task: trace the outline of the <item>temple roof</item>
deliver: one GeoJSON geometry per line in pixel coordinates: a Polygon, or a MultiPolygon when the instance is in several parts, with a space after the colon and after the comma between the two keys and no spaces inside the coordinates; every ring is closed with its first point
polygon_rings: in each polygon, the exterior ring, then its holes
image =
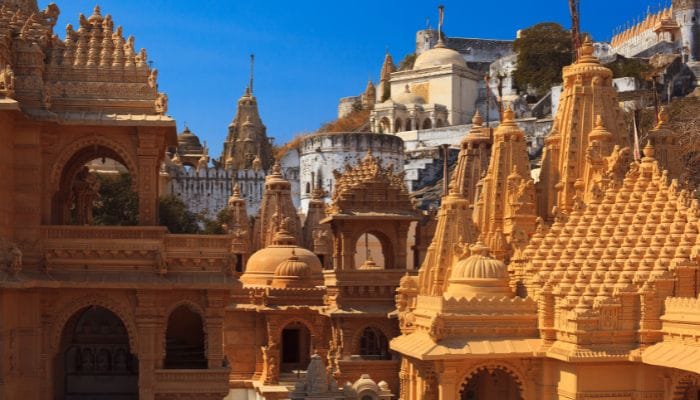
{"type": "Polygon", "coordinates": [[[566,296],[566,303],[580,310],[590,309],[594,305],[616,296],[622,291],[645,289],[656,280],[671,278],[669,271],[688,264],[700,254],[698,239],[698,222],[700,218],[700,208],[697,200],[691,200],[688,192],[680,189],[677,180],[670,181],[667,172],[660,169],[652,147],[648,145],[644,150],[645,157],[639,162],[634,162],[620,186],[613,184],[605,191],[595,190],[588,205],[577,199],[572,213],[567,216],[559,215],[551,228],[546,233],[540,228],[524,251],[525,257],[530,260],[526,268],[532,288],[551,290],[566,296]]]}
{"type": "Polygon", "coordinates": [[[348,164],[343,172],[334,171],[336,184],[328,214],[332,216],[341,215],[360,215],[367,214],[376,217],[388,213],[394,216],[401,215],[416,216],[414,207],[410,199],[405,185],[403,172],[396,173],[393,164],[383,168],[381,160],[373,156],[370,150],[364,158],[354,167],[348,164]]]}

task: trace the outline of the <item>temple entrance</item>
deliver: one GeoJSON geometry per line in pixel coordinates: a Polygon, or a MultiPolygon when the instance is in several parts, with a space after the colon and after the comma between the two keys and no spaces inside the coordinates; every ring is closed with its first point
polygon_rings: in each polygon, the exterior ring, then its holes
{"type": "Polygon", "coordinates": [[[492,370],[482,369],[470,377],[463,389],[461,395],[461,400],[522,400],[522,397],[519,385],[512,375],[502,368],[497,368],[492,370]]]}
{"type": "Polygon", "coordinates": [[[166,355],[164,363],[164,368],[169,369],[207,369],[207,360],[205,352],[205,337],[202,320],[199,314],[193,311],[186,306],[182,305],[175,309],[169,316],[166,334],[166,355]]]}
{"type": "Polygon", "coordinates": [[[66,400],[138,400],[138,360],[131,352],[128,334],[124,325],[118,316],[105,308],[97,306],[91,306],[78,312],[69,320],[64,328],[61,345],[61,350],[57,358],[55,381],[55,399],[66,400]]]}
{"type": "Polygon", "coordinates": [[[296,322],[289,325],[283,329],[281,341],[282,346],[281,351],[281,359],[280,372],[291,372],[295,370],[305,370],[310,362],[311,348],[311,336],[309,330],[301,323],[296,322]]]}

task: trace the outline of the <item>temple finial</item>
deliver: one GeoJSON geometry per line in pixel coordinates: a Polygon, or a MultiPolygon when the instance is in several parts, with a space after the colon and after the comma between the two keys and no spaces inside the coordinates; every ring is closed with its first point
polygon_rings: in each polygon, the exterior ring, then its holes
{"type": "Polygon", "coordinates": [[[442,29],[443,31],[444,10],[444,5],[439,5],[438,8],[439,12],[438,29],[438,41],[435,47],[445,47],[443,40],[443,34],[442,29]]]}
{"type": "Polygon", "coordinates": [[[250,54],[250,72],[249,85],[249,89],[251,96],[253,93],[254,73],[254,54],[250,54]]]}

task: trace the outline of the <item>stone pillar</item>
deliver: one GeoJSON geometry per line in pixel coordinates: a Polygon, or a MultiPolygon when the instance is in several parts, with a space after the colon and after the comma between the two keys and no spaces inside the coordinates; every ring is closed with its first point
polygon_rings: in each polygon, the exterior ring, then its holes
{"type": "Polygon", "coordinates": [[[208,363],[208,368],[213,369],[223,367],[223,342],[224,344],[223,333],[224,310],[225,302],[225,292],[213,291],[209,291],[207,295],[208,308],[205,310],[206,318],[205,322],[206,342],[206,352],[208,363]]]}
{"type": "Polygon", "coordinates": [[[158,363],[158,335],[162,333],[163,329],[158,329],[162,322],[162,316],[156,306],[155,295],[146,291],[139,291],[137,294],[138,305],[136,311],[136,324],[138,335],[138,349],[131,349],[132,353],[138,356],[139,374],[139,378],[138,383],[140,400],[154,400],[155,396],[155,370],[158,363]]]}
{"type": "Polygon", "coordinates": [[[349,270],[353,269],[354,263],[354,245],[352,242],[351,232],[346,231],[342,231],[340,236],[342,241],[341,246],[342,250],[342,254],[341,269],[345,270],[349,270]]]}
{"type": "Polygon", "coordinates": [[[138,188],[137,188],[139,200],[139,224],[143,226],[153,226],[158,224],[158,183],[159,171],[158,162],[160,157],[158,144],[159,139],[155,131],[147,129],[139,128],[138,133],[138,147],[137,151],[138,163],[138,188]]]}

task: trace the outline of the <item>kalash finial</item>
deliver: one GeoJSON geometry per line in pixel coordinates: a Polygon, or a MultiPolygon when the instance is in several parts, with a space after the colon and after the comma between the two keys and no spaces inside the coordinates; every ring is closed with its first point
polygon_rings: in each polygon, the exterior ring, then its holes
{"type": "Polygon", "coordinates": [[[473,245],[469,248],[472,255],[478,255],[485,256],[485,257],[489,256],[490,250],[480,239],[479,241],[473,245]]]}
{"type": "Polygon", "coordinates": [[[651,141],[647,141],[647,143],[643,150],[643,154],[645,159],[653,159],[655,154],[655,150],[652,144],[651,145],[651,141]]]}
{"type": "Polygon", "coordinates": [[[503,123],[513,123],[515,119],[515,114],[511,106],[506,106],[504,111],[503,114],[503,123]]]}
{"type": "Polygon", "coordinates": [[[579,57],[578,62],[584,62],[586,63],[595,62],[599,61],[592,55],[595,51],[591,38],[587,35],[579,51],[579,57]]]}
{"type": "Polygon", "coordinates": [[[668,109],[666,106],[662,106],[659,111],[658,116],[658,122],[656,127],[659,128],[664,126],[668,123],[670,119],[670,115],[669,114],[668,109]]]}
{"type": "Polygon", "coordinates": [[[438,28],[438,40],[436,46],[435,44],[435,48],[446,48],[445,44],[443,40],[443,31],[444,9],[444,5],[439,5],[438,8],[439,13],[438,28]]]}
{"type": "Polygon", "coordinates": [[[234,198],[240,198],[240,194],[241,194],[239,185],[237,182],[234,186],[233,190],[233,194],[232,192],[234,198]]]}
{"type": "Polygon", "coordinates": [[[483,124],[483,118],[480,113],[479,110],[477,110],[474,115],[472,119],[472,124],[477,127],[481,127],[483,124]]]}
{"type": "Polygon", "coordinates": [[[279,162],[279,160],[275,160],[275,162],[272,168],[272,175],[282,175],[281,166],[279,162]]]}

